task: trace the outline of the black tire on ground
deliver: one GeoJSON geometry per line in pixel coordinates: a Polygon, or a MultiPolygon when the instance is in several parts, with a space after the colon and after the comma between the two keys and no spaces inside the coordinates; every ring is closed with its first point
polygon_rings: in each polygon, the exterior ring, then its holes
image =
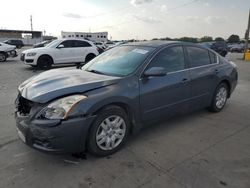
{"type": "Polygon", "coordinates": [[[53,61],[51,57],[47,55],[42,55],[44,56],[40,56],[38,59],[37,63],[37,67],[40,69],[50,69],[53,63],[53,61]]]}
{"type": "MultiPolygon", "coordinates": [[[[87,148],[90,153],[97,156],[105,156],[110,155],[114,153],[120,149],[125,142],[127,138],[129,132],[130,126],[130,121],[129,121],[127,113],[120,107],[115,105],[111,105],[101,110],[97,115],[97,117],[91,126],[90,129],[87,142],[87,148]],[[114,143],[116,142],[117,143],[113,145],[119,144],[113,148],[109,148],[108,150],[105,150],[99,146],[98,145],[97,141],[98,137],[97,134],[101,134],[102,130],[106,132],[106,134],[105,138],[101,138],[105,140],[103,143],[104,144],[103,148],[107,146],[108,138],[111,143],[111,138],[115,140],[114,143]],[[114,118],[114,121],[110,121],[116,125],[115,127],[119,126],[119,130],[117,131],[121,130],[121,127],[125,128],[123,135],[121,139],[116,135],[119,135],[120,137],[120,133],[116,134],[118,133],[114,130],[116,133],[112,133],[111,129],[107,128],[108,127],[105,120],[109,118],[114,118]],[[114,123],[116,118],[116,117],[120,117],[123,121],[122,125],[117,125],[120,123],[114,123]],[[103,129],[101,125],[103,124],[104,123],[107,129],[103,129]],[[107,132],[111,130],[111,137],[107,132]],[[112,137],[113,134],[114,137],[112,137]]],[[[109,146],[112,147],[112,144],[110,143],[109,146]]]]}
{"type": "Polygon", "coordinates": [[[227,51],[222,51],[221,54],[221,56],[225,57],[227,55],[227,51]]]}
{"type": "Polygon", "coordinates": [[[88,54],[85,59],[85,63],[89,62],[91,60],[96,57],[94,54],[88,54]]]}
{"type": "Polygon", "coordinates": [[[220,83],[217,87],[213,96],[212,102],[209,108],[208,107],[209,111],[214,112],[220,112],[224,107],[227,101],[228,95],[229,97],[229,89],[228,85],[224,82],[220,83]],[[222,102],[219,102],[220,101],[222,102]]]}
{"type": "Polygon", "coordinates": [[[0,52],[0,62],[5,62],[7,58],[6,54],[2,52],[0,52]]]}
{"type": "Polygon", "coordinates": [[[81,63],[77,63],[75,64],[77,69],[79,69],[83,66],[82,65],[81,63]]]}

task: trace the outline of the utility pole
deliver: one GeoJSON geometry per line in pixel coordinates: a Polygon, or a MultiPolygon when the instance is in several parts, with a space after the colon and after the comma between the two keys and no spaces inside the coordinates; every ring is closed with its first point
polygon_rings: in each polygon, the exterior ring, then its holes
{"type": "Polygon", "coordinates": [[[249,8],[249,13],[248,24],[245,36],[246,41],[245,42],[245,53],[248,49],[248,42],[249,38],[250,24],[250,10],[249,8]]]}
{"type": "Polygon", "coordinates": [[[31,31],[33,31],[33,26],[32,15],[30,15],[30,21],[31,27],[31,31]]]}

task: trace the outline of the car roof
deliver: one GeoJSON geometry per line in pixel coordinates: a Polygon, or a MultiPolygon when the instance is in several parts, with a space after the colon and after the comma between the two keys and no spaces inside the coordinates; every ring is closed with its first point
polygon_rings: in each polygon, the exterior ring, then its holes
{"type": "MultiPolygon", "coordinates": [[[[63,41],[70,40],[74,40],[87,41],[88,43],[89,40],[78,38],[65,38],[61,39],[57,39],[63,41]]],[[[90,42],[92,42],[91,40],[90,42]]]]}
{"type": "Polygon", "coordinates": [[[170,45],[174,44],[185,45],[189,45],[196,46],[202,48],[206,48],[207,50],[207,48],[199,44],[190,42],[174,41],[166,41],[156,40],[152,40],[154,41],[150,41],[136,42],[132,42],[124,44],[125,45],[137,46],[141,46],[150,47],[159,48],[170,45]]]}
{"type": "Polygon", "coordinates": [[[64,38],[62,39],[57,39],[61,41],[61,42],[69,40],[75,40],[89,42],[87,43],[93,44],[93,42],[89,40],[78,38],[64,38]]]}
{"type": "Polygon", "coordinates": [[[124,45],[128,45],[141,46],[154,47],[158,47],[167,45],[177,43],[181,43],[177,41],[165,41],[157,40],[153,40],[151,41],[135,42],[131,42],[124,45]]]}

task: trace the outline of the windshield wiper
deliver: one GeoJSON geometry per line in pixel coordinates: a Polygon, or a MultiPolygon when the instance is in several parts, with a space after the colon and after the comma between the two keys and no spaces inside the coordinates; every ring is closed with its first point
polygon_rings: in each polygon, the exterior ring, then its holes
{"type": "Polygon", "coordinates": [[[106,74],[102,72],[97,70],[91,69],[93,70],[86,70],[86,71],[94,73],[99,74],[105,75],[106,74]]]}

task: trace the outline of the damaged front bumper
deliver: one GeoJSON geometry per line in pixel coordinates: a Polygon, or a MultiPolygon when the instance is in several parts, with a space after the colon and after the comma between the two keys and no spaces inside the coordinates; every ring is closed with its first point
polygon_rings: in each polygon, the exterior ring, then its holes
{"type": "Polygon", "coordinates": [[[8,57],[17,57],[18,55],[16,50],[9,50],[11,51],[6,51],[7,58],[8,57]]]}
{"type": "Polygon", "coordinates": [[[15,114],[16,124],[19,136],[27,145],[40,151],[52,153],[77,153],[85,151],[85,148],[88,131],[91,124],[94,119],[94,117],[87,118],[83,117],[75,118],[62,121],[60,120],[41,120],[35,119],[31,120],[28,116],[23,116],[16,112],[15,114]]]}

